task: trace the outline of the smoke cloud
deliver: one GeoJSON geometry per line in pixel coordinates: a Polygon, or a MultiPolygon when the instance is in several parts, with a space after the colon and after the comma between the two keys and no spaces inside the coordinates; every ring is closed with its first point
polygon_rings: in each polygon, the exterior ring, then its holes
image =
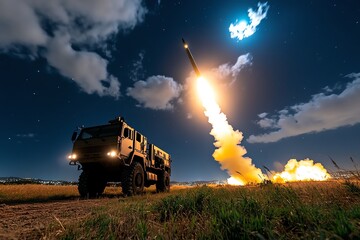
{"type": "Polygon", "coordinates": [[[240,145],[244,135],[238,130],[234,130],[232,126],[228,123],[226,115],[221,110],[215,99],[213,90],[208,81],[202,78],[197,78],[197,90],[203,106],[205,110],[204,113],[212,127],[210,134],[214,137],[215,141],[214,145],[216,148],[213,154],[214,159],[220,163],[222,169],[227,171],[231,177],[235,179],[241,184],[250,183],[257,183],[262,181],[263,175],[260,169],[256,168],[254,164],[252,164],[252,159],[245,156],[247,152],[245,148],[240,145]]]}
{"type": "Polygon", "coordinates": [[[278,182],[283,183],[283,182],[302,181],[308,181],[312,180],[319,181],[326,180],[330,178],[330,176],[326,169],[325,169],[321,163],[316,163],[312,160],[307,158],[303,160],[298,161],[295,159],[290,159],[285,166],[283,171],[274,175],[272,179],[274,182],[278,182]]]}
{"type": "Polygon", "coordinates": [[[241,21],[236,20],[236,22],[230,24],[229,29],[230,34],[231,38],[236,38],[239,40],[241,40],[248,37],[252,35],[256,32],[257,28],[257,27],[260,23],[266,16],[269,8],[269,6],[266,1],[264,4],[259,2],[257,11],[255,12],[252,8],[248,9],[248,16],[250,20],[248,24],[245,20],[241,21]]]}
{"type": "Polygon", "coordinates": [[[120,84],[116,77],[108,73],[107,68],[108,61],[98,54],[95,49],[106,51],[106,44],[107,40],[122,30],[130,30],[143,20],[146,11],[141,0],[104,0],[100,1],[94,0],[54,0],[50,1],[38,0],[1,0],[0,5],[0,51],[7,53],[14,53],[21,54],[25,51],[31,54],[32,59],[43,57],[62,75],[76,82],[85,93],[96,93],[101,96],[108,95],[117,98],[120,94],[119,90],[120,84]]]}
{"type": "Polygon", "coordinates": [[[260,127],[274,130],[266,134],[256,135],[252,135],[246,140],[251,143],[264,143],[275,142],[285,138],[308,133],[320,132],[341,127],[354,125],[360,123],[360,73],[350,73],[346,77],[354,79],[352,82],[348,83],[344,90],[338,94],[325,95],[330,91],[325,89],[325,93],[320,93],[313,96],[309,102],[295,105],[282,110],[270,117],[262,116],[264,117],[257,122],[260,127]]]}
{"type": "Polygon", "coordinates": [[[156,110],[167,110],[173,108],[173,103],[180,95],[183,88],[181,84],[179,84],[172,79],[174,78],[158,75],[156,76],[152,76],[143,81],[142,80],[135,82],[134,86],[127,89],[127,95],[132,97],[139,102],[139,106],[156,110]]]}

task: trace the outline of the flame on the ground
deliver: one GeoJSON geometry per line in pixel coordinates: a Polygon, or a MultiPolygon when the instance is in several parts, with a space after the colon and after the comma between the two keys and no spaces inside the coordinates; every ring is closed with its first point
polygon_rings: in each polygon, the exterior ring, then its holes
{"type": "Polygon", "coordinates": [[[227,171],[231,177],[230,183],[232,184],[243,185],[247,183],[257,183],[262,181],[264,177],[260,169],[255,167],[252,163],[252,159],[244,156],[247,152],[245,148],[240,145],[243,138],[242,132],[233,129],[233,127],[228,123],[226,115],[221,110],[215,99],[215,93],[209,82],[204,77],[199,77],[197,80],[197,89],[198,95],[205,110],[204,113],[208,118],[209,123],[212,125],[212,129],[210,133],[216,139],[214,144],[216,148],[213,154],[214,159],[220,163],[222,169],[227,171]]]}
{"type": "Polygon", "coordinates": [[[234,177],[231,177],[227,179],[227,184],[237,186],[242,186],[246,184],[243,182],[243,181],[235,179],[234,177]]]}
{"type": "Polygon", "coordinates": [[[290,159],[286,165],[283,172],[277,173],[272,177],[272,181],[280,183],[286,182],[299,181],[323,181],[329,179],[330,175],[321,163],[314,163],[314,161],[310,159],[306,159],[298,161],[295,159],[290,159]]]}

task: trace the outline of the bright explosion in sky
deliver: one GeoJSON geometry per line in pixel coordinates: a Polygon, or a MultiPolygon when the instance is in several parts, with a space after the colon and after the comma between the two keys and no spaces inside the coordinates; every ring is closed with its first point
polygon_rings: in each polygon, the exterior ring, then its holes
{"type": "Polygon", "coordinates": [[[234,23],[231,23],[229,27],[230,34],[231,38],[236,38],[239,40],[241,40],[248,37],[252,35],[256,32],[257,27],[260,23],[266,16],[269,8],[269,6],[266,1],[264,4],[259,2],[257,11],[255,12],[252,8],[248,9],[248,16],[250,20],[248,24],[245,20],[239,21],[238,20],[234,23]]]}

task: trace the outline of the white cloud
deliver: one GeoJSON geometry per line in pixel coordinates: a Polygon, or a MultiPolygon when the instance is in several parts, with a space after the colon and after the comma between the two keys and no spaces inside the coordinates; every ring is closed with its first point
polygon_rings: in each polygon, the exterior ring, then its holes
{"type": "Polygon", "coordinates": [[[263,113],[258,114],[259,119],[260,118],[264,118],[269,114],[265,112],[263,113]]]}
{"type": "Polygon", "coordinates": [[[248,15],[251,23],[247,23],[245,20],[241,21],[237,21],[229,26],[229,29],[231,38],[236,38],[239,40],[241,40],[252,35],[256,32],[256,28],[265,17],[266,17],[269,6],[266,1],[264,4],[259,2],[257,11],[255,12],[252,8],[248,9],[248,15]]]}
{"type": "Polygon", "coordinates": [[[275,142],[288,137],[295,136],[307,133],[320,132],[331,129],[335,129],[344,126],[351,126],[360,123],[360,73],[351,73],[345,77],[348,77],[354,79],[352,82],[348,83],[344,90],[338,94],[325,95],[324,93],[320,93],[313,96],[309,102],[295,105],[280,111],[271,118],[263,118],[257,123],[264,128],[268,127],[276,129],[272,132],[260,135],[252,135],[248,138],[248,142],[255,143],[264,142],[262,143],[275,142]],[[266,122],[260,122],[265,119],[266,122]]]}
{"type": "Polygon", "coordinates": [[[40,0],[1,0],[0,5],[0,50],[4,52],[11,52],[25,49],[29,51],[36,57],[41,55],[64,76],[74,80],[86,93],[96,93],[102,96],[107,95],[118,97],[120,84],[116,78],[107,72],[107,60],[91,50],[97,47],[106,51],[106,41],[120,30],[131,30],[142,20],[146,12],[141,0],[67,0],[54,0],[50,1],[40,0]]]}
{"type": "Polygon", "coordinates": [[[0,27],[1,31],[0,38],[0,48],[7,48],[13,45],[37,46],[46,44],[48,36],[47,35],[40,25],[40,19],[36,14],[32,6],[31,6],[22,0],[2,0],[0,3],[0,27]]]}
{"type": "Polygon", "coordinates": [[[107,65],[107,61],[94,52],[80,51],[75,51],[69,43],[69,37],[65,34],[61,34],[55,33],[58,35],[49,42],[48,46],[48,50],[45,56],[50,65],[57,69],[63,76],[71,76],[72,80],[76,82],[86,93],[98,93],[100,96],[107,95],[118,97],[120,92],[119,93],[120,84],[114,76],[108,76],[106,67],[107,65]],[[106,88],[101,81],[101,80],[110,84],[106,88]]]}
{"type": "Polygon", "coordinates": [[[233,65],[229,65],[231,64],[227,63],[220,65],[216,70],[215,68],[215,72],[217,72],[220,78],[226,78],[231,77],[231,80],[229,84],[231,84],[235,82],[241,70],[246,66],[251,64],[252,58],[250,54],[248,52],[247,54],[241,55],[238,57],[236,63],[233,65]]]}
{"type": "Polygon", "coordinates": [[[134,83],[134,86],[127,89],[127,95],[132,97],[138,101],[140,106],[147,108],[158,110],[165,110],[174,108],[172,102],[178,98],[182,90],[182,86],[173,80],[173,78],[158,75],[149,77],[146,81],[138,81],[134,83]]]}
{"type": "Polygon", "coordinates": [[[273,119],[267,118],[263,118],[261,119],[256,123],[262,128],[274,128],[276,125],[276,121],[273,119]]]}

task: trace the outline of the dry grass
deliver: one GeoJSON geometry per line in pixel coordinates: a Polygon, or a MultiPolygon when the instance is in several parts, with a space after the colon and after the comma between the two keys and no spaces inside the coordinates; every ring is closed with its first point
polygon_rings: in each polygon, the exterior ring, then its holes
{"type": "Polygon", "coordinates": [[[51,185],[29,184],[22,185],[0,185],[0,203],[12,203],[31,202],[46,201],[50,200],[65,199],[69,199],[74,198],[78,196],[77,187],[75,186],[57,186],[51,185]]]}
{"type": "MultiPolygon", "coordinates": [[[[0,185],[0,203],[15,203],[38,202],[44,202],[48,201],[57,200],[76,199],[80,197],[77,189],[77,186],[73,185],[60,186],[54,185],[27,184],[26,184],[22,185],[0,185]]],[[[107,187],[105,190],[105,196],[115,196],[121,194],[121,188],[107,187]]]]}
{"type": "MultiPolygon", "coordinates": [[[[41,235],[65,239],[239,239],[360,239],[360,194],[358,182],[329,181],[325,182],[302,182],[239,187],[233,186],[206,186],[198,187],[172,186],[172,191],[168,193],[155,194],[155,187],[149,188],[144,195],[124,198],[121,193],[121,187],[106,187],[104,198],[97,200],[77,201],[78,212],[83,208],[87,207],[86,214],[74,222],[70,219],[64,221],[59,217],[62,224],[56,224],[57,228],[45,227],[41,235]],[[89,203],[95,203],[89,210],[89,203]]],[[[76,186],[13,185],[9,186],[1,185],[0,190],[0,201],[6,200],[11,202],[40,201],[59,199],[79,199],[76,186]]],[[[53,202],[45,205],[60,206],[60,203],[53,202]]],[[[76,201],[68,201],[69,204],[76,201]]]]}
{"type": "Polygon", "coordinates": [[[263,186],[251,187],[220,186],[210,187],[206,186],[180,190],[162,194],[147,194],[140,196],[120,199],[96,210],[94,215],[77,225],[69,226],[61,237],[65,239],[213,239],[341,239],[360,239],[360,196],[341,182],[333,181],[327,182],[303,182],[287,184],[271,184],[263,186]]]}
{"type": "MultiPolygon", "coordinates": [[[[22,185],[0,185],[0,203],[10,204],[15,203],[38,202],[43,202],[56,200],[60,200],[79,199],[79,194],[76,185],[68,185],[64,186],[54,185],[27,184],[22,185]]],[[[121,187],[105,187],[104,197],[117,197],[122,196],[121,187]]],[[[156,193],[155,186],[152,186],[146,189],[146,193],[156,193]]],[[[173,186],[172,190],[177,190],[189,188],[188,186],[173,186]]]]}

